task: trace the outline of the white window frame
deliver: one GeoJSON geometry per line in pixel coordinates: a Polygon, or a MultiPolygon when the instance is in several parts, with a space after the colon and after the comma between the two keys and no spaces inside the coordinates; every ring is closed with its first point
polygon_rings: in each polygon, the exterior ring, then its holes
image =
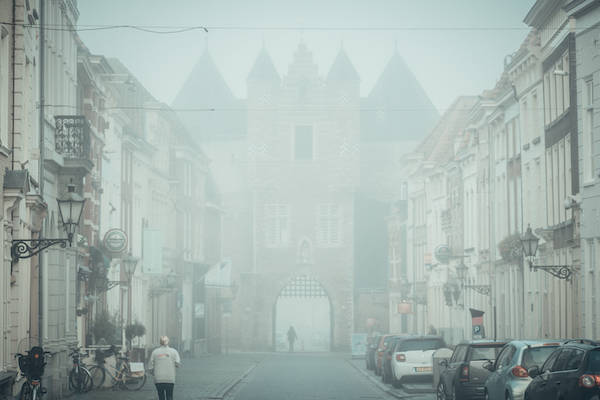
{"type": "Polygon", "coordinates": [[[273,203],[264,205],[265,243],[266,247],[286,247],[290,244],[291,228],[291,206],[288,204],[279,204],[273,203]]]}
{"type": "Polygon", "coordinates": [[[321,247],[337,247],[342,245],[342,221],[343,219],[342,208],[339,204],[327,203],[318,205],[317,212],[317,244],[321,247]]]}
{"type": "Polygon", "coordinates": [[[590,76],[584,80],[582,95],[583,117],[582,131],[583,135],[583,152],[582,157],[584,177],[584,183],[594,182],[595,176],[593,154],[594,137],[593,126],[593,115],[594,111],[593,102],[593,78],[590,76]]]}

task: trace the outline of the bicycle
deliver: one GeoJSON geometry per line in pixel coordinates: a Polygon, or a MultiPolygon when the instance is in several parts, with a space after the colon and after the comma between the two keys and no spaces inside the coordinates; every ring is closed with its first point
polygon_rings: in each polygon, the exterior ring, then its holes
{"type": "Polygon", "coordinates": [[[42,387],[42,378],[46,364],[46,357],[50,357],[50,352],[44,351],[41,346],[34,346],[24,354],[18,353],[14,355],[18,360],[19,369],[21,374],[25,379],[19,394],[19,400],[38,400],[47,392],[45,388],[42,387]]]}
{"type": "Polygon", "coordinates": [[[92,376],[89,370],[81,362],[81,355],[86,356],[87,354],[80,353],[79,348],[76,348],[71,350],[70,356],[73,362],[73,366],[68,377],[68,388],[70,392],[84,393],[90,391],[93,386],[92,376]]]}
{"type": "Polygon", "coordinates": [[[140,370],[132,370],[130,361],[128,357],[119,357],[115,347],[111,345],[111,348],[105,353],[99,350],[96,354],[97,365],[90,367],[90,371],[94,385],[97,387],[102,387],[106,378],[106,374],[110,375],[112,388],[118,387],[124,390],[136,391],[141,389],[145,384],[147,377],[143,368],[140,370]],[[105,356],[114,354],[117,360],[117,367],[106,365],[105,356]]]}

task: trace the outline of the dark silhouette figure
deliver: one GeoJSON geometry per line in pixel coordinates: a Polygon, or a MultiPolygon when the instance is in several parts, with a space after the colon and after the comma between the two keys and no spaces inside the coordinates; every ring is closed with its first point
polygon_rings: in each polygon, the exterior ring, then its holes
{"type": "Polygon", "coordinates": [[[293,352],[294,350],[294,344],[298,337],[295,330],[293,326],[290,326],[287,333],[287,337],[289,345],[289,352],[293,352]]]}

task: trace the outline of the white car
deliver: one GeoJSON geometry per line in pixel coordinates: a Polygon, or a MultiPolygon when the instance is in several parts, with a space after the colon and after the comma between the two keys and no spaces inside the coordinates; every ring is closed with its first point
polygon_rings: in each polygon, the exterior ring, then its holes
{"type": "Polygon", "coordinates": [[[409,383],[427,383],[431,385],[433,381],[433,354],[436,350],[446,347],[443,339],[438,336],[417,336],[403,338],[397,342],[392,354],[391,363],[393,373],[392,380],[393,387],[399,387],[404,384],[409,383]]]}

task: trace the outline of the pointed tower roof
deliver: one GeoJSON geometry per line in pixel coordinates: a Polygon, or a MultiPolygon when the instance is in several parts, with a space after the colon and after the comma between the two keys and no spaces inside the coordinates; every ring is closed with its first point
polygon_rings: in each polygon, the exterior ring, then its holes
{"type": "Polygon", "coordinates": [[[421,140],[429,133],[439,118],[439,114],[426,93],[412,72],[408,67],[397,49],[396,49],[381,75],[369,95],[363,103],[365,110],[362,115],[362,134],[364,140],[421,140]]]}
{"type": "Polygon", "coordinates": [[[173,103],[174,107],[179,107],[183,105],[189,105],[191,101],[197,104],[199,101],[203,103],[208,102],[213,103],[233,101],[234,97],[229,87],[214,62],[210,53],[207,48],[201,56],[189,75],[181,89],[177,95],[173,103]]]}
{"type": "Polygon", "coordinates": [[[346,52],[343,47],[342,47],[333,63],[331,68],[327,76],[327,81],[360,81],[359,75],[353,65],[346,52]]]}
{"type": "Polygon", "coordinates": [[[192,70],[173,102],[172,106],[176,109],[199,109],[199,110],[179,112],[179,116],[191,135],[200,139],[213,138],[235,137],[245,134],[245,120],[242,102],[236,98],[222,76],[209,51],[206,49],[192,70]]]}
{"type": "Polygon", "coordinates": [[[246,80],[278,81],[276,82],[280,82],[280,77],[275,67],[269,54],[264,46],[263,46],[246,80]]]}

